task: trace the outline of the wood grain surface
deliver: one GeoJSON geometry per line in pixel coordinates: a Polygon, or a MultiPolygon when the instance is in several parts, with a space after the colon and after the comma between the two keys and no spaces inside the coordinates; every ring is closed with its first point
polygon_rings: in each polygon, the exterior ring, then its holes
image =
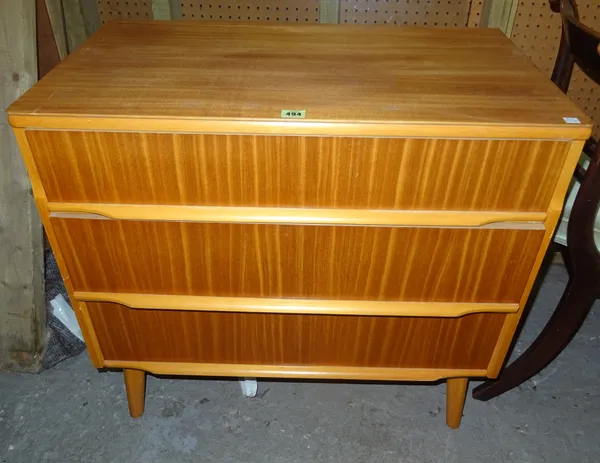
{"type": "MultiPolygon", "coordinates": [[[[59,243],[50,222],[50,214],[45,193],[26,135],[26,129],[14,128],[14,134],[16,139],[31,182],[31,186],[36,205],[49,243],[52,248],[55,258],[80,327],[85,340],[87,349],[94,366],[100,368],[103,364],[102,354],[100,349],[88,315],[85,303],[74,303],[73,288],[69,275],[68,269],[63,259],[59,243]]],[[[44,277],[43,266],[41,264],[40,279],[44,277]]],[[[39,250],[40,258],[43,264],[43,251],[39,250]]],[[[40,237],[40,246],[43,247],[43,237],[40,237]]],[[[42,307],[45,313],[45,303],[42,307]]],[[[42,281],[39,285],[44,286],[42,281]]]]}
{"type": "Polygon", "coordinates": [[[428,210],[546,211],[570,144],[556,141],[396,139],[328,137],[205,135],[177,134],[36,131],[26,131],[49,201],[137,204],[291,207],[428,210]]]}
{"type": "Polygon", "coordinates": [[[456,319],[432,318],[258,314],[134,310],[117,304],[89,302],[88,308],[106,360],[215,363],[362,366],[377,367],[486,369],[505,315],[501,314],[475,314],[456,319]]]}
{"type": "Polygon", "coordinates": [[[518,302],[545,231],[541,230],[442,228],[399,228],[217,224],[50,218],[51,223],[58,237],[75,291],[256,297],[296,297],[332,299],[432,301],[442,302],[518,302]]]}
{"type": "Polygon", "coordinates": [[[565,197],[569,187],[572,183],[574,170],[579,161],[585,141],[574,141],[570,148],[548,210],[548,214],[544,224],[547,231],[544,237],[519,303],[522,308],[518,313],[507,316],[500,338],[491,360],[488,371],[488,376],[493,378],[497,377],[508,353],[521,318],[525,312],[524,308],[527,303],[549,246],[552,242],[554,232],[561,215],[565,197]]]}
{"type": "Polygon", "coordinates": [[[281,110],[306,110],[306,119],[290,121],[293,126],[308,126],[316,134],[323,128],[318,123],[358,123],[355,134],[373,135],[371,129],[385,126],[400,135],[406,125],[423,128],[432,136],[441,136],[436,127],[447,126],[464,136],[467,127],[486,127],[489,136],[504,128],[526,127],[532,139],[551,128],[557,138],[586,138],[591,126],[588,118],[541,73],[530,62],[500,31],[486,28],[445,28],[317,25],[217,24],[182,21],[150,21],[146,22],[116,22],[105,25],[56,69],[10,108],[11,122],[17,126],[30,123],[27,117],[34,114],[39,128],[56,116],[76,117],[90,128],[99,128],[105,118],[120,118],[122,130],[143,130],[147,121],[195,122],[197,132],[203,121],[211,121],[212,130],[218,132],[236,132],[235,125],[250,120],[286,125],[281,118],[281,110]],[[578,117],[582,124],[567,124],[562,117],[578,117]],[[233,122],[222,127],[219,122],[233,122]],[[362,124],[376,122],[375,127],[362,124]]]}

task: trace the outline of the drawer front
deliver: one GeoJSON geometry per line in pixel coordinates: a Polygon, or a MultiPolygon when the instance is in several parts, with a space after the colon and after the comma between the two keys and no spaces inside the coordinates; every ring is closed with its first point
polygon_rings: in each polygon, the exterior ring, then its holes
{"type": "Polygon", "coordinates": [[[63,218],[55,217],[51,219],[74,289],[78,291],[253,297],[279,297],[368,300],[460,302],[518,302],[545,232],[541,229],[395,228],[192,223],[188,222],[154,222],[63,218]]]}
{"type": "Polygon", "coordinates": [[[29,130],[27,135],[49,201],[136,204],[192,205],[424,210],[546,211],[569,146],[569,142],[513,140],[458,140],[222,135],[41,131],[29,130]]]}
{"type": "Polygon", "coordinates": [[[452,319],[433,318],[258,314],[145,310],[130,309],[117,303],[89,303],[87,305],[105,360],[293,365],[324,365],[378,367],[486,369],[496,343],[506,315],[500,314],[474,314],[452,319]]]}

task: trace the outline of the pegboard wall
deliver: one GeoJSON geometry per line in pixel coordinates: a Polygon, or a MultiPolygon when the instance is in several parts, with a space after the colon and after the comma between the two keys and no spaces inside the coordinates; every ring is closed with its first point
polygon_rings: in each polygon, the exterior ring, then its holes
{"type": "Polygon", "coordinates": [[[470,6],[469,14],[467,23],[468,27],[479,27],[481,22],[484,5],[484,0],[472,0],[470,6]]]}
{"type": "Polygon", "coordinates": [[[258,21],[281,22],[307,22],[312,23],[319,22],[319,0],[245,0],[241,1],[231,0],[194,1],[188,0],[181,3],[181,14],[184,19],[223,21],[258,21]]]}
{"type": "Polygon", "coordinates": [[[447,26],[464,27],[468,24],[471,1],[466,0],[345,0],[340,0],[340,23],[375,24],[389,24],[435,26],[447,26]]]}
{"type": "MultiPolygon", "coordinates": [[[[433,26],[479,26],[485,0],[238,0],[213,0],[209,1],[193,0],[185,0],[178,3],[176,16],[185,19],[216,21],[261,21],[284,22],[319,22],[320,14],[320,6],[324,1],[339,4],[339,23],[375,24],[380,23],[433,26]]],[[[136,0],[97,0],[99,15],[102,23],[112,20],[123,19],[153,19],[153,0],[140,1],[136,0]]],[[[337,22],[337,14],[328,22],[337,22]]]]}
{"type": "Polygon", "coordinates": [[[104,23],[108,21],[122,19],[152,19],[152,1],[150,0],[143,1],[123,0],[97,0],[99,14],[101,22],[104,23]]]}
{"type": "MultiPolygon", "coordinates": [[[[534,64],[550,77],[559,47],[561,32],[561,22],[560,15],[551,11],[547,0],[529,0],[519,2],[511,38],[515,44],[521,48],[534,64]]],[[[576,65],[571,82],[568,94],[575,103],[587,114],[593,119],[596,125],[594,133],[595,137],[600,137],[600,88],[583,74],[576,65]]],[[[600,32],[600,2],[593,0],[577,1],[580,19],[583,23],[600,32]]]]}

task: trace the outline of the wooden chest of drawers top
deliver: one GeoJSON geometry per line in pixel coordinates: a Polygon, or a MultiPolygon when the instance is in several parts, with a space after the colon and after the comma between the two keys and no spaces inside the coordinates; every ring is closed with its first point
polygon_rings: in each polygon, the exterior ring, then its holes
{"type": "Polygon", "coordinates": [[[457,137],[586,138],[590,121],[549,81],[529,61],[498,29],[469,29],[366,26],[214,24],[180,21],[150,22],[109,23],[8,109],[12,126],[31,127],[243,133],[272,133],[457,137]],[[305,119],[282,120],[282,110],[304,110],[305,119]],[[567,124],[562,117],[579,118],[580,124],[567,124]]]}

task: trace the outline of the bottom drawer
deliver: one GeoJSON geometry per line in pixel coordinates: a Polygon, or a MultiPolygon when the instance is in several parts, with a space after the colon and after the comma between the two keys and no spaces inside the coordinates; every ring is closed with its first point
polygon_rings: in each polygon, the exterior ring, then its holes
{"type": "Polygon", "coordinates": [[[105,360],[238,364],[348,366],[357,367],[439,368],[458,369],[486,369],[503,325],[506,314],[477,313],[458,318],[379,317],[359,316],[262,314],[147,310],[133,309],[119,304],[90,302],[87,305],[105,360]]]}

